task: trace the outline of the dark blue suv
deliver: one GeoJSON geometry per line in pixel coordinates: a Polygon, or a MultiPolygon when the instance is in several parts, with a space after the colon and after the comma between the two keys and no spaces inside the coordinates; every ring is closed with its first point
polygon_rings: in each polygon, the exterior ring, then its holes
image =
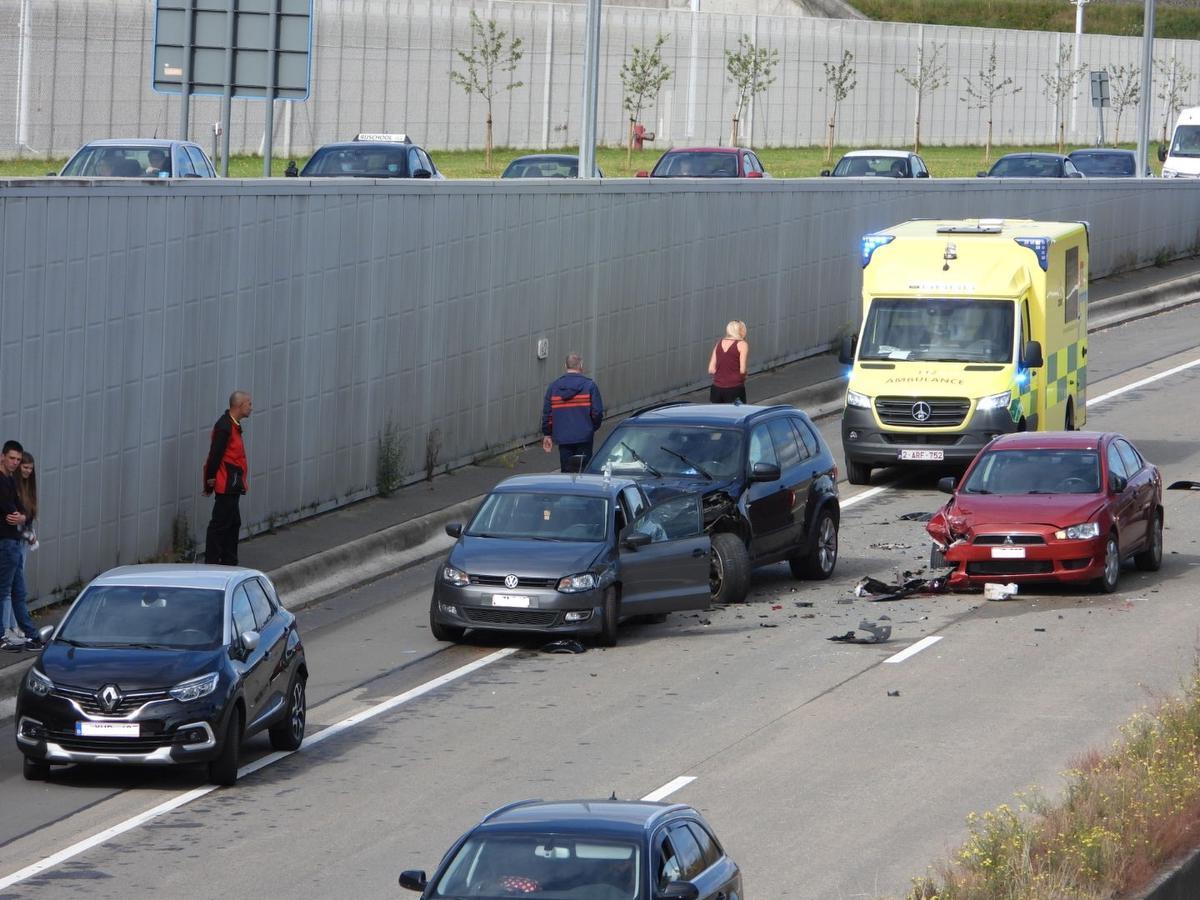
{"type": "Polygon", "coordinates": [[[546,802],[527,800],[501,807],[457,840],[430,879],[424,871],[410,870],[400,874],[400,885],[421,894],[422,900],[439,900],[536,895],[562,900],[634,900],[638,898],[692,900],[743,900],[741,874],[698,812],[687,805],[637,801],[588,801],[546,802]]]}
{"type": "Polygon", "coordinates": [[[836,566],[840,512],[837,487],[838,470],[829,448],[804,412],[790,406],[723,405],[672,403],[641,410],[619,424],[591,459],[587,471],[636,478],[654,504],[664,495],[683,492],[702,495],[704,527],[711,537],[711,600],[718,603],[743,601],[748,593],[751,568],[787,559],[796,578],[827,579],[836,566]]]}

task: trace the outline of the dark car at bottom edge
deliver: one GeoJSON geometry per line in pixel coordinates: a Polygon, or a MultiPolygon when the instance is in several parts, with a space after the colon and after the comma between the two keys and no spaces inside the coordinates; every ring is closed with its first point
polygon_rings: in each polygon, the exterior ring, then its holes
{"type": "Polygon", "coordinates": [[[710,826],[694,808],[682,804],[613,800],[604,801],[516,802],[494,811],[454,843],[430,878],[422,870],[407,870],[400,875],[400,886],[420,893],[421,900],[530,896],[570,900],[744,900],[740,869],[725,851],[710,826]]]}
{"type": "Polygon", "coordinates": [[[35,781],[49,776],[51,766],[73,764],[165,765],[207,764],[210,781],[223,785],[236,782],[242,740],[265,730],[275,750],[298,750],[305,731],[307,663],[294,616],[281,605],[271,580],[254,569],[199,565],[137,565],[109,570],[87,585],[56,628],[42,629],[47,644],[23,680],[16,706],[16,744],[24,757],[24,777],[35,781]]]}

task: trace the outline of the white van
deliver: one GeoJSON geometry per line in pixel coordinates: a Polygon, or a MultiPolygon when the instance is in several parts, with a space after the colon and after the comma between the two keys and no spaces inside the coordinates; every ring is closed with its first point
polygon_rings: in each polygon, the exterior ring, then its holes
{"type": "Polygon", "coordinates": [[[1169,147],[1160,146],[1158,151],[1159,159],[1163,162],[1162,177],[1166,178],[1179,177],[1195,178],[1200,177],[1200,106],[1181,110],[1169,147]]]}

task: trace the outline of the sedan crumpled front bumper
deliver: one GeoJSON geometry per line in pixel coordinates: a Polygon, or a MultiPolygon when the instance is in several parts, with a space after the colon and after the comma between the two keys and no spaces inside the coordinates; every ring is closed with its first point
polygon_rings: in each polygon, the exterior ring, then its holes
{"type": "Polygon", "coordinates": [[[592,635],[600,632],[603,625],[603,600],[606,588],[599,588],[577,593],[564,593],[553,589],[518,587],[510,590],[502,587],[475,585],[457,587],[438,579],[434,589],[433,614],[439,624],[453,627],[499,631],[527,631],[569,635],[592,635]],[[528,598],[528,607],[497,605],[496,599],[514,595],[528,598]]]}
{"type": "Polygon", "coordinates": [[[1079,540],[1058,540],[1052,527],[1019,528],[1011,526],[1001,526],[994,529],[975,528],[970,536],[955,541],[944,550],[947,567],[955,566],[949,582],[952,587],[979,586],[989,582],[1054,582],[1075,583],[1091,581],[1104,575],[1105,542],[1104,537],[1079,540]]]}

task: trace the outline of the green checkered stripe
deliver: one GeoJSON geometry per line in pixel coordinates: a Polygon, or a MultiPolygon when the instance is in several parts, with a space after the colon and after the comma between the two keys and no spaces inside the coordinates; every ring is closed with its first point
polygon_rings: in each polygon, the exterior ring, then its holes
{"type": "MultiPolygon", "coordinates": [[[[1074,375],[1075,387],[1076,422],[1086,402],[1087,368],[1085,358],[1081,353],[1082,341],[1075,341],[1049,355],[1045,361],[1046,384],[1045,391],[1045,404],[1048,409],[1072,396],[1071,381],[1074,375]]],[[[1014,423],[1023,417],[1030,419],[1039,411],[1038,400],[1038,390],[1031,376],[1020,386],[1009,410],[1014,423]]]]}

